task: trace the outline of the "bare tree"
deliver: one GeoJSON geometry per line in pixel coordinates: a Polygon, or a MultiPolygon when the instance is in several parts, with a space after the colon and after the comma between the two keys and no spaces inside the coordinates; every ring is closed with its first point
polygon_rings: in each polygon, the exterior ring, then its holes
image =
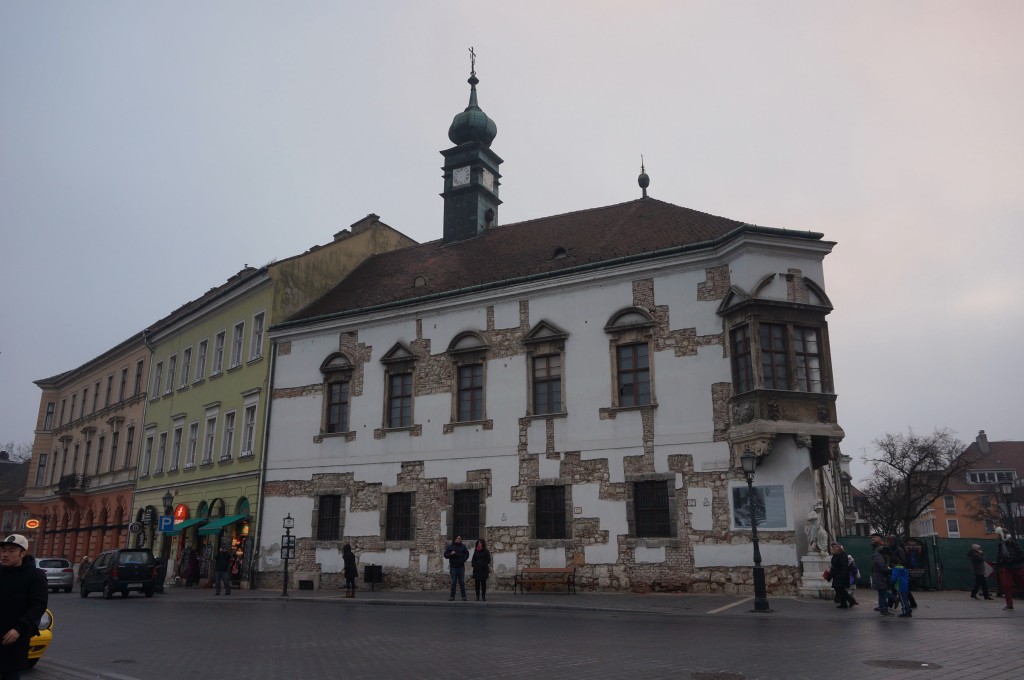
{"type": "Polygon", "coordinates": [[[32,445],[28,443],[23,443],[17,444],[12,441],[0,445],[0,451],[8,453],[8,460],[15,462],[22,462],[31,459],[32,449],[32,445]]]}
{"type": "Polygon", "coordinates": [[[872,466],[872,475],[863,491],[867,499],[866,514],[872,528],[882,533],[909,536],[911,523],[930,507],[935,500],[946,494],[951,479],[960,474],[974,462],[974,457],[965,454],[966,445],[957,439],[947,429],[937,429],[932,434],[924,436],[909,430],[907,434],[887,434],[872,442],[877,450],[874,456],[865,455],[863,460],[872,466]]]}

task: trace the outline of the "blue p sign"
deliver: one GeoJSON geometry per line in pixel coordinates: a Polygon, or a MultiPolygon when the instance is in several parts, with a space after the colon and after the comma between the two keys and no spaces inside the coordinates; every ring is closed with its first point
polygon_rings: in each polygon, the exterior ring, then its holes
{"type": "Polygon", "coordinates": [[[174,522],[174,517],[171,515],[163,515],[159,517],[158,529],[160,532],[167,533],[173,530],[174,522]]]}

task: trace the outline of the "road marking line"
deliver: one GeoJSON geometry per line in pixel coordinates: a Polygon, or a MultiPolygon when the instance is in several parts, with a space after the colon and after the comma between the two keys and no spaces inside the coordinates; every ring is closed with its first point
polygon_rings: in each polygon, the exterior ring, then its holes
{"type": "Polygon", "coordinates": [[[716,609],[706,612],[709,614],[715,614],[749,602],[753,600],[753,597],[749,597],[716,609]]]}

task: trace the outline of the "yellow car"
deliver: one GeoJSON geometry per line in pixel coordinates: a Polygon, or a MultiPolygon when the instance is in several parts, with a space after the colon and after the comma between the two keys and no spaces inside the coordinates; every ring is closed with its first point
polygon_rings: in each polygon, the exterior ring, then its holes
{"type": "Polygon", "coordinates": [[[50,644],[52,640],[53,617],[51,612],[48,608],[41,618],[39,626],[40,633],[33,637],[30,641],[27,666],[30,668],[34,667],[50,644]]]}

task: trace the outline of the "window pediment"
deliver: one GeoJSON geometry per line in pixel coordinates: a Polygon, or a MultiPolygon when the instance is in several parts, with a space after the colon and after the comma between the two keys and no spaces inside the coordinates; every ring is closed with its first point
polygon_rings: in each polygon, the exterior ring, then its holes
{"type": "Polygon", "coordinates": [[[338,352],[327,357],[321,365],[320,370],[323,373],[335,373],[347,371],[351,371],[354,365],[345,354],[338,352]]]}
{"type": "Polygon", "coordinates": [[[401,342],[397,342],[381,357],[381,362],[385,364],[394,364],[406,362],[414,362],[417,357],[406,345],[401,342]]]}
{"type": "Polygon", "coordinates": [[[616,312],[609,320],[605,327],[605,332],[614,332],[634,329],[651,327],[655,325],[655,321],[646,310],[638,307],[627,307],[616,312]]]}
{"type": "Polygon", "coordinates": [[[486,352],[489,346],[480,334],[474,331],[464,331],[455,336],[449,345],[447,350],[449,354],[456,355],[471,353],[486,352]]]}
{"type": "Polygon", "coordinates": [[[568,337],[568,333],[555,325],[542,319],[528,333],[524,339],[524,344],[535,344],[539,343],[563,341],[568,337]]]}

